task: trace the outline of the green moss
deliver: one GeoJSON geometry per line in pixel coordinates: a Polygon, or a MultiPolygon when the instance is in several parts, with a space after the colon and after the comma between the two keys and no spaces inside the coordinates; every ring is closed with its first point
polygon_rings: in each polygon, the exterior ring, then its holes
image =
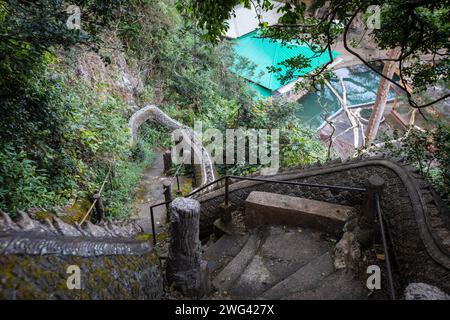
{"type": "Polygon", "coordinates": [[[157,242],[158,241],[164,241],[168,239],[168,233],[166,232],[162,232],[156,235],[157,242]]]}
{"type": "Polygon", "coordinates": [[[15,277],[13,273],[14,266],[16,265],[16,259],[17,259],[15,255],[1,255],[0,258],[0,264],[3,268],[0,268],[0,281],[6,289],[12,289],[14,286],[14,281],[15,277]]]}
{"type": "Polygon", "coordinates": [[[92,203],[89,198],[78,198],[74,203],[65,213],[67,213],[63,216],[62,220],[65,222],[73,224],[73,223],[77,222],[81,222],[84,217],[90,208],[92,204],[92,203]]]}
{"type": "Polygon", "coordinates": [[[156,250],[152,250],[152,253],[151,251],[149,259],[152,265],[159,266],[160,262],[159,256],[156,250]]]}
{"type": "Polygon", "coordinates": [[[51,220],[53,216],[52,214],[46,211],[37,211],[39,212],[35,212],[34,215],[37,220],[44,221],[45,219],[49,219],[51,220]]]}
{"type": "Polygon", "coordinates": [[[153,234],[145,233],[140,233],[142,234],[138,234],[135,238],[135,240],[144,241],[149,241],[151,239],[152,235],[153,234]]]}

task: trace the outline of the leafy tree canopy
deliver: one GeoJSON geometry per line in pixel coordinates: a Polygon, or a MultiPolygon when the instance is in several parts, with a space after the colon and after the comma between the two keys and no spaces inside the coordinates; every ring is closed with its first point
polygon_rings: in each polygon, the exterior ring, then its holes
{"type": "Polygon", "coordinates": [[[57,45],[66,48],[78,43],[90,44],[95,50],[95,46],[99,41],[98,34],[111,20],[124,1],[118,0],[111,1],[101,0],[76,0],[68,2],[60,0],[47,0],[33,1],[8,0],[0,2],[0,72],[2,76],[0,80],[0,97],[16,95],[21,89],[35,67],[41,63],[44,55],[57,45]],[[80,29],[68,27],[67,22],[73,12],[68,11],[69,5],[76,6],[80,9],[80,29]]]}
{"type": "MultiPolygon", "coordinates": [[[[400,48],[400,55],[393,59],[398,62],[401,79],[400,83],[389,80],[406,93],[410,105],[417,108],[425,107],[449,97],[448,93],[432,101],[419,102],[406,88],[411,84],[418,92],[440,81],[449,81],[450,63],[449,57],[450,37],[450,0],[335,0],[331,1],[315,0],[308,6],[303,1],[286,1],[278,10],[282,15],[276,26],[269,26],[262,19],[262,12],[273,9],[273,4],[267,0],[180,0],[177,5],[190,17],[197,20],[199,25],[206,30],[206,37],[212,41],[217,41],[229,27],[226,21],[235,15],[234,7],[239,5],[249,8],[254,7],[258,15],[263,36],[288,42],[295,41],[308,44],[319,54],[328,52],[332,63],[331,48],[338,40],[342,39],[347,50],[353,54],[374,71],[384,77],[376,68],[376,64],[388,60],[384,58],[370,59],[359,54],[356,49],[359,41],[350,38],[352,26],[358,19],[364,23],[362,34],[368,36],[377,49],[385,50],[400,48]],[[373,4],[379,9],[380,27],[374,29],[366,22],[373,18],[373,4]]],[[[285,62],[287,66],[295,70],[309,65],[311,58],[300,56],[285,62]]],[[[328,63],[308,76],[315,82],[325,73],[328,63]]],[[[289,81],[289,75],[296,73],[288,70],[283,80],[289,81]]]]}

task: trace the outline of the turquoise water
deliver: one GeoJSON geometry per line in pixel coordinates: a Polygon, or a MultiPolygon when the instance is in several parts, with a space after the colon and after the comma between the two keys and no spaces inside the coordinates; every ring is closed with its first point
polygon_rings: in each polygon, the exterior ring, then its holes
{"type": "MultiPolygon", "coordinates": [[[[258,93],[265,97],[271,95],[273,91],[285,85],[278,79],[280,75],[284,75],[289,69],[281,63],[285,60],[299,56],[311,58],[309,66],[296,71],[292,78],[295,79],[308,73],[326,63],[330,60],[328,52],[319,54],[311,50],[309,46],[305,45],[291,44],[285,44],[278,40],[273,40],[265,38],[260,38],[258,29],[252,32],[233,40],[233,48],[236,55],[249,61],[254,69],[237,70],[233,67],[231,71],[239,73],[243,77],[252,82],[258,93]],[[268,71],[268,67],[276,67],[282,70],[279,72],[273,73],[268,71]]],[[[332,50],[332,57],[335,58],[341,54],[332,50]]]]}
{"type": "MultiPolygon", "coordinates": [[[[369,104],[375,102],[377,88],[379,83],[379,76],[364,65],[357,65],[350,67],[337,69],[332,72],[338,77],[342,77],[347,91],[347,98],[349,106],[369,104]]],[[[312,129],[318,128],[323,122],[322,115],[328,117],[340,109],[340,103],[327,86],[325,86],[319,91],[309,92],[298,101],[300,106],[296,113],[302,124],[312,129]]],[[[342,95],[342,89],[338,79],[330,79],[329,82],[338,93],[342,95]]],[[[396,94],[392,89],[388,95],[388,99],[394,98],[396,94]]]]}

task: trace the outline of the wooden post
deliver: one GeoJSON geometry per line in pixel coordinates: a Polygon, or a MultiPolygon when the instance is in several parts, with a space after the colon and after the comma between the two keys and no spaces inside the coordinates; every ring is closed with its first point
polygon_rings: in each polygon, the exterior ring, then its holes
{"type": "Polygon", "coordinates": [[[99,193],[97,193],[93,195],[93,201],[97,200],[95,204],[95,208],[98,222],[99,222],[105,219],[104,207],[101,196],[99,193]]]}
{"type": "Polygon", "coordinates": [[[180,185],[179,174],[176,175],[177,186],[177,190],[176,192],[179,197],[182,193],[180,187],[180,185]]]}
{"type": "Polygon", "coordinates": [[[385,185],[384,181],[379,175],[375,175],[370,176],[366,185],[367,191],[366,196],[364,202],[363,214],[368,220],[373,221],[376,216],[375,201],[375,197],[376,193],[381,193],[385,185]]]}
{"type": "MultiPolygon", "coordinates": [[[[171,182],[167,180],[163,182],[163,191],[166,203],[173,200],[172,196],[171,187],[171,182]]],[[[170,221],[170,213],[169,215],[170,208],[170,204],[168,203],[164,206],[166,206],[166,220],[169,221],[170,221]]]]}
{"type": "Polygon", "coordinates": [[[169,248],[166,273],[169,286],[172,286],[177,290],[189,297],[201,297],[208,293],[209,287],[208,276],[206,270],[206,262],[201,260],[201,254],[202,250],[199,238],[199,229],[200,205],[198,201],[191,199],[181,197],[176,199],[171,203],[170,216],[171,222],[169,248]]]}
{"type": "Polygon", "coordinates": [[[166,151],[163,155],[164,173],[166,173],[167,174],[170,170],[172,166],[172,164],[171,151],[169,150],[170,151],[166,151]]]}
{"type": "Polygon", "coordinates": [[[377,216],[376,212],[375,201],[376,195],[377,193],[381,195],[381,193],[385,185],[385,181],[381,177],[377,175],[370,176],[366,185],[367,190],[362,208],[362,214],[358,220],[358,229],[356,233],[356,236],[358,240],[363,247],[366,247],[372,243],[374,238],[375,230],[375,220],[377,216]]]}

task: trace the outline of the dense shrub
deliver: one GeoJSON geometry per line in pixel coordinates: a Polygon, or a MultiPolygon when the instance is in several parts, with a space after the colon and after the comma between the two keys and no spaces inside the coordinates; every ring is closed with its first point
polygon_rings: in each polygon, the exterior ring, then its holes
{"type": "MultiPolygon", "coordinates": [[[[439,121],[434,129],[424,130],[410,129],[409,133],[402,140],[399,144],[391,143],[387,137],[382,138],[385,142],[383,149],[395,156],[404,157],[408,163],[416,167],[425,178],[427,178],[448,205],[450,206],[450,125],[439,121]]],[[[394,138],[399,138],[397,131],[394,138]]]]}

